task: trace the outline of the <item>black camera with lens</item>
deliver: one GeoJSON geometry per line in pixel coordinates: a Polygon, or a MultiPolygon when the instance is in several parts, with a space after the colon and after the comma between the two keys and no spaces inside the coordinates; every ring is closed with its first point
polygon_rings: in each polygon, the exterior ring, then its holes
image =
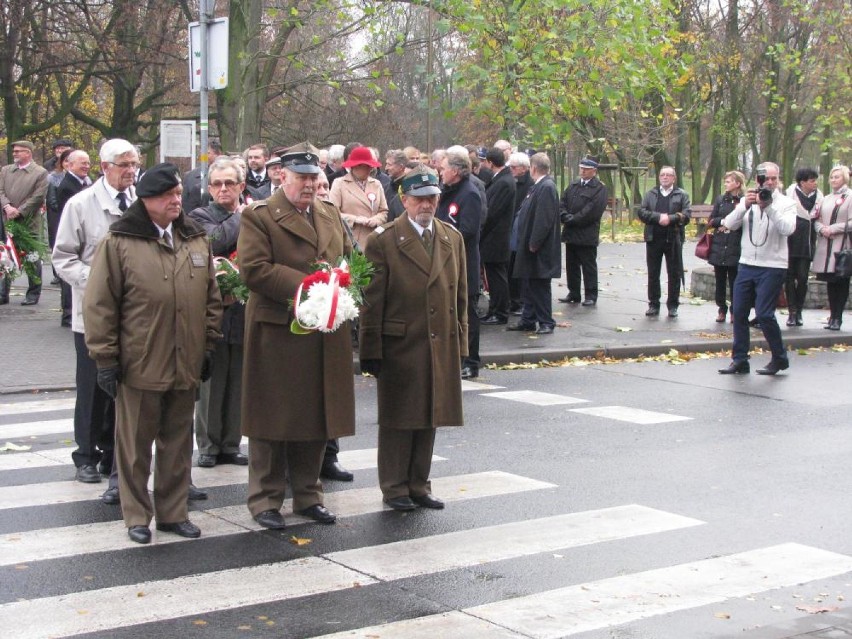
{"type": "Polygon", "coordinates": [[[764,168],[757,169],[756,178],[758,185],[757,193],[759,201],[764,202],[768,202],[772,200],[772,190],[765,187],[766,175],[766,169],[764,168]]]}

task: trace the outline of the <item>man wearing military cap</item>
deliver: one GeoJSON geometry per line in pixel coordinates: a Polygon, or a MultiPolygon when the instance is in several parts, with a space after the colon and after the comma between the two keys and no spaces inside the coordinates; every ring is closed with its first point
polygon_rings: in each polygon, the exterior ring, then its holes
{"type": "Polygon", "coordinates": [[[365,302],[360,321],[360,348],[361,370],[377,377],[379,434],[378,451],[378,474],[384,501],[393,509],[403,511],[420,507],[441,509],[445,503],[432,495],[429,479],[436,427],[462,425],[461,358],[468,353],[468,286],[463,236],[449,224],[434,218],[441,192],[436,174],[422,165],[405,176],[402,183],[402,201],[406,213],[389,224],[377,228],[368,238],[365,253],[376,269],[375,276],[365,290],[365,302]]]}
{"type": "Polygon", "coordinates": [[[283,172],[281,186],[266,201],[256,202],[243,211],[238,246],[241,274],[251,293],[246,309],[245,358],[252,364],[243,370],[242,433],[249,438],[249,481],[247,507],[257,522],[267,528],[284,528],[285,522],[281,513],[288,476],[295,512],[321,523],[333,523],[337,517],[323,506],[323,491],[319,477],[327,440],[354,434],[355,423],[351,333],[348,324],[331,333],[292,334],[290,325],[293,315],[289,306],[302,280],[314,270],[312,264],[322,259],[336,266],[338,259],[351,253],[352,247],[337,209],[315,198],[320,169],[318,150],[306,141],[278,152],[283,172]]]}
{"type": "MultiPolygon", "coordinates": [[[[41,211],[48,188],[47,171],[33,160],[34,144],[28,140],[20,140],[12,143],[13,163],[0,169],[0,213],[4,221],[18,218],[37,237],[41,237],[42,223],[41,211]]],[[[33,305],[38,303],[42,287],[41,280],[28,277],[28,288],[22,305],[33,305]]],[[[0,304],[7,304],[12,280],[8,276],[0,277],[0,304]]],[[[37,272],[41,272],[42,261],[38,260],[37,265],[37,272]]]]}
{"type": "Polygon", "coordinates": [[[155,515],[158,530],[192,538],[200,536],[200,530],[188,520],[186,504],[190,481],[193,411],[198,384],[210,377],[213,350],[220,333],[222,306],[205,229],[181,212],[182,186],[178,167],[165,162],[146,171],[136,186],[137,197],[101,242],[94,257],[84,300],[86,343],[92,358],[97,362],[97,384],[117,402],[115,463],[117,468],[123,518],[131,540],[147,544],[151,538],[149,523],[155,515]],[[147,491],[153,442],[157,445],[154,474],[154,507],[147,491]]]}

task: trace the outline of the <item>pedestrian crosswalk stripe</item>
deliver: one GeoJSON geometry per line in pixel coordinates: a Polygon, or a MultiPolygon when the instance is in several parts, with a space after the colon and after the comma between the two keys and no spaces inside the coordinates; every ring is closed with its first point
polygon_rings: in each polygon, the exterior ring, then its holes
{"type": "Polygon", "coordinates": [[[621,421],[644,425],[683,421],[687,421],[693,419],[690,417],[675,415],[622,406],[601,406],[587,408],[569,409],[573,412],[579,413],[621,421]]]}
{"type": "Polygon", "coordinates": [[[0,605],[0,628],[17,628],[16,638],[61,637],[216,611],[310,595],[377,583],[377,579],[396,579],[408,576],[428,574],[498,560],[526,556],[541,552],[699,525],[701,521],[637,505],[628,505],[457,532],[394,543],[377,547],[330,553],[322,557],[295,560],[253,567],[219,571],[186,577],[92,590],[0,605]]]}
{"type": "Polygon", "coordinates": [[[389,543],[381,546],[361,548],[331,553],[327,557],[334,561],[383,580],[397,579],[544,552],[700,525],[702,521],[638,505],[622,506],[542,518],[389,543]]]}
{"type": "Polygon", "coordinates": [[[458,611],[451,612],[410,619],[314,637],[316,639],[432,639],[440,638],[487,639],[528,639],[532,635],[516,633],[508,629],[497,626],[489,622],[458,611]]]}
{"type": "Polygon", "coordinates": [[[16,639],[42,639],[48,637],[64,637],[125,627],[150,622],[308,596],[370,585],[376,581],[369,577],[320,558],[312,557],[245,568],[199,574],[186,577],[67,594],[0,605],[0,628],[13,629],[16,639]]]}
{"type": "Polygon", "coordinates": [[[0,471],[17,470],[29,468],[37,468],[51,466],[60,466],[71,462],[71,448],[51,449],[51,450],[60,451],[67,460],[61,461],[40,453],[23,452],[13,453],[8,453],[0,455],[0,471]]]}
{"type": "MultiPolygon", "coordinates": [[[[60,448],[39,450],[35,452],[23,452],[0,455],[0,471],[14,470],[72,464],[72,453],[75,449],[73,445],[60,448]]],[[[349,470],[361,470],[377,467],[377,448],[344,451],[338,452],[338,461],[349,470]]],[[[446,460],[442,456],[433,455],[433,462],[446,460]]],[[[201,474],[209,473],[211,469],[202,469],[197,472],[201,474]]],[[[247,438],[243,438],[244,443],[248,442],[247,438]]],[[[215,468],[225,467],[221,465],[215,468]]]]}
{"type": "Polygon", "coordinates": [[[19,422],[10,424],[0,425],[0,439],[9,439],[27,437],[33,437],[51,434],[59,434],[73,432],[73,419],[58,419],[54,420],[23,422],[19,422]]]}
{"type": "Polygon", "coordinates": [[[515,401],[541,406],[562,405],[570,404],[587,403],[589,400],[542,392],[522,390],[523,391],[511,391],[488,393],[482,395],[485,397],[490,397],[515,401]]]}
{"type": "MultiPolygon", "coordinates": [[[[20,564],[37,561],[139,547],[126,536],[123,521],[113,521],[5,534],[0,537],[0,566],[20,564]]],[[[436,478],[432,479],[433,491],[449,504],[461,501],[557,487],[553,484],[498,471],[489,471],[465,475],[436,478]]],[[[191,520],[200,527],[205,538],[242,533],[252,530],[263,530],[252,519],[245,504],[191,512],[191,520]]],[[[324,501],[326,506],[340,517],[350,517],[383,511],[381,492],[375,487],[326,493],[324,501]]],[[[282,509],[288,524],[307,523],[308,519],[292,514],[292,500],[287,499],[282,509]]],[[[172,534],[159,535],[152,529],[154,543],[161,544],[189,541],[172,534]]]]}
{"type": "Polygon", "coordinates": [[[474,382],[467,380],[462,380],[462,391],[479,391],[496,389],[505,388],[502,386],[493,385],[480,382],[474,382]]]}
{"type": "Polygon", "coordinates": [[[0,416],[53,411],[72,409],[75,407],[76,399],[74,395],[70,395],[59,399],[50,399],[33,401],[9,403],[0,403],[0,416]]]}
{"type": "Polygon", "coordinates": [[[457,611],[326,635],[318,639],[348,639],[374,637],[392,637],[396,639],[426,639],[443,636],[463,636],[467,639],[534,637],[538,639],[556,639],[721,602],[730,599],[852,572],[852,557],[794,543],[788,543],[766,548],[586,583],[481,605],[457,611]],[[442,629],[465,628],[464,634],[443,635],[442,629]]]}

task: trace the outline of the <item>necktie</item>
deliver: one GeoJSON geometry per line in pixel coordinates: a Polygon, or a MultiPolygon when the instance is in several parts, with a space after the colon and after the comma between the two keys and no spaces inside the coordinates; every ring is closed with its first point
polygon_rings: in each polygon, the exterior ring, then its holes
{"type": "Polygon", "coordinates": [[[174,248],[172,237],[171,233],[168,231],[164,231],[164,233],[163,237],[165,241],[169,246],[170,248],[174,248]]]}
{"type": "Polygon", "coordinates": [[[421,238],[424,246],[428,254],[431,255],[432,253],[432,234],[431,230],[427,229],[422,232],[421,238]]]}
{"type": "Polygon", "coordinates": [[[127,210],[128,207],[126,194],[123,192],[119,192],[117,196],[119,202],[118,206],[119,210],[123,212],[127,210]]]}

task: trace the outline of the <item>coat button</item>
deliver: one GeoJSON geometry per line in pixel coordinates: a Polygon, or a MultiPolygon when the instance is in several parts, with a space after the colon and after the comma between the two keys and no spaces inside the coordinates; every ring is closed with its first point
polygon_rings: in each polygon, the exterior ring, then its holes
{"type": "Polygon", "coordinates": [[[436,338],[436,334],[435,333],[431,333],[431,338],[434,339],[436,338]]]}
{"type": "Polygon", "coordinates": [[[435,313],[435,309],[434,308],[430,308],[430,313],[433,314],[435,313]]]}

